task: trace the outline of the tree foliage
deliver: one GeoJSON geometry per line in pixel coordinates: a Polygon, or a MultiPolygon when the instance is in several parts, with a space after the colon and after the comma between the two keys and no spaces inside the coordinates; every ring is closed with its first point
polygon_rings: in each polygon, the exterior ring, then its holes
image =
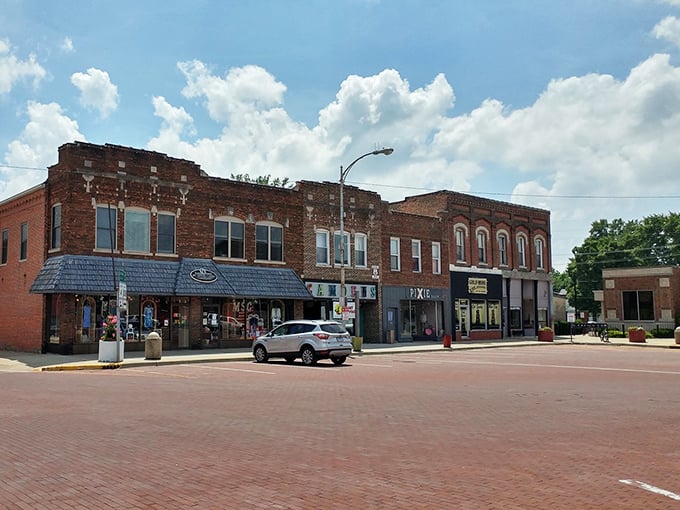
{"type": "Polygon", "coordinates": [[[290,188],[295,184],[290,182],[288,177],[282,178],[277,177],[273,179],[270,174],[255,177],[251,177],[248,173],[241,174],[231,174],[230,179],[255,184],[272,186],[277,187],[290,188]]]}
{"type": "Polygon", "coordinates": [[[602,270],[606,268],[680,265],[680,213],[670,213],[666,215],[652,215],[639,220],[624,221],[620,219],[609,221],[601,219],[592,223],[589,235],[581,245],[572,249],[573,256],[568,263],[565,273],[558,275],[557,283],[563,285],[568,284],[567,295],[570,302],[580,311],[589,310],[591,317],[600,313],[600,304],[593,299],[593,290],[602,290],[602,270]]]}

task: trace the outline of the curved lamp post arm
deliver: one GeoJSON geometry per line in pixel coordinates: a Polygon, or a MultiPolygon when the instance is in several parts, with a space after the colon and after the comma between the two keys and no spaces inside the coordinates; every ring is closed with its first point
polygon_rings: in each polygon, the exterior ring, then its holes
{"type": "Polygon", "coordinates": [[[394,152],[394,148],[383,148],[381,149],[372,151],[360,156],[353,161],[344,169],[340,165],[340,178],[339,182],[340,186],[340,305],[344,308],[346,304],[345,281],[345,248],[344,225],[344,200],[343,191],[345,179],[349,172],[356,163],[367,156],[383,154],[388,156],[394,152]]]}

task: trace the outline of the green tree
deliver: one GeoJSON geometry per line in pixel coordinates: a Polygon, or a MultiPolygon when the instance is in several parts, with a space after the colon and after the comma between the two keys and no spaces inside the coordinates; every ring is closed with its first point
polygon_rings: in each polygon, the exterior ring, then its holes
{"type": "MultiPolygon", "coordinates": [[[[680,214],[670,213],[666,215],[653,215],[640,220],[624,221],[620,219],[609,221],[601,219],[592,223],[589,235],[581,245],[572,249],[573,257],[569,262],[565,271],[570,284],[567,288],[568,298],[578,311],[588,311],[591,317],[600,313],[600,303],[593,300],[593,290],[602,290],[602,270],[606,268],[655,266],[680,264],[680,214]]],[[[560,274],[560,284],[565,285],[564,279],[560,274]]]]}
{"type": "Polygon", "coordinates": [[[295,184],[290,182],[288,177],[280,178],[279,177],[272,179],[270,174],[262,176],[252,177],[247,173],[241,174],[231,174],[230,179],[255,184],[272,186],[276,187],[291,188],[295,184]]]}

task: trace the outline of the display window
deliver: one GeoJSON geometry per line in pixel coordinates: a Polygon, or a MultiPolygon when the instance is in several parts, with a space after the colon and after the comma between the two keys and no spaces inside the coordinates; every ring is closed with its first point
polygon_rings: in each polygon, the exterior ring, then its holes
{"type": "Polygon", "coordinates": [[[443,329],[443,303],[438,301],[409,301],[401,301],[400,313],[401,317],[401,338],[435,338],[441,336],[443,329]]]}

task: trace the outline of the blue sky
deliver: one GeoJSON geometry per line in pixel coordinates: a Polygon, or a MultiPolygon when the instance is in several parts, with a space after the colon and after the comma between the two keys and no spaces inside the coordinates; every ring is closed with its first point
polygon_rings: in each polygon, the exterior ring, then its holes
{"type": "Polygon", "coordinates": [[[336,181],[340,166],[377,147],[394,146],[394,155],[363,159],[348,177],[348,183],[378,191],[387,201],[439,189],[450,189],[552,210],[553,266],[562,271],[574,247],[583,241],[593,220],[618,218],[631,219],[677,210],[680,197],[680,67],[680,0],[538,0],[424,1],[420,0],[268,1],[147,1],[0,0],[0,201],[46,179],[45,167],[56,162],[58,146],[74,139],[144,148],[196,161],[211,175],[227,177],[238,173],[336,181]]]}

